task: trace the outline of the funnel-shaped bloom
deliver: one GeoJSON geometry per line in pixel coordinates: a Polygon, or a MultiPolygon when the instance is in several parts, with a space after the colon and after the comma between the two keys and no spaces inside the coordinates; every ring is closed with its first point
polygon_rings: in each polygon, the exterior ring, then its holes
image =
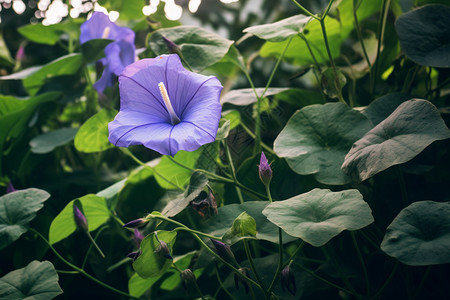
{"type": "Polygon", "coordinates": [[[204,144],[214,142],[221,114],[221,107],[219,99],[222,86],[216,77],[202,75],[187,71],[182,65],[179,56],[174,55],[163,55],[156,58],[140,60],[126,67],[119,77],[120,101],[120,111],[113,121],[109,123],[109,141],[117,146],[124,147],[141,144],[162,154],[174,156],[179,150],[194,151],[204,144]]]}
{"type": "Polygon", "coordinates": [[[135,37],[135,33],[129,28],[125,27],[121,27],[110,21],[108,16],[101,12],[94,12],[91,18],[81,25],[80,43],[82,44],[93,39],[110,39],[114,41],[106,46],[104,51],[106,56],[100,60],[100,61],[105,68],[101,77],[94,85],[94,87],[97,91],[102,92],[106,88],[114,85],[115,78],[121,73],[126,66],[134,62],[135,58],[135,47],[134,43],[135,37]]]}

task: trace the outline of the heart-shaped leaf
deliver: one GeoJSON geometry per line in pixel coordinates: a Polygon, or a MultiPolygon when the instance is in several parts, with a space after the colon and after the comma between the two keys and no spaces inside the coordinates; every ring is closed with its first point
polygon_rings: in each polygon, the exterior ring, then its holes
{"type": "Polygon", "coordinates": [[[108,137],[108,123],[112,121],[116,115],[117,111],[113,109],[104,109],[99,112],[87,120],[80,128],[75,138],[74,143],[77,150],[81,152],[91,153],[94,152],[100,152],[109,149],[115,146],[109,142],[108,137]]]}
{"type": "Polygon", "coordinates": [[[54,267],[53,264],[48,261],[41,262],[33,261],[24,268],[15,270],[0,278],[0,299],[7,300],[29,299],[38,300],[44,300],[51,299],[63,293],[58,283],[58,276],[54,267]]]}
{"type": "Polygon", "coordinates": [[[448,54],[450,51],[450,24],[448,21],[450,17],[450,7],[443,5],[426,5],[417,9],[404,14],[398,18],[395,24],[395,28],[397,32],[402,49],[409,58],[419,65],[446,68],[450,68],[450,57],[448,54]]]}
{"type": "Polygon", "coordinates": [[[164,254],[159,241],[164,242],[168,247],[170,254],[172,253],[172,249],[176,239],[177,233],[173,231],[165,231],[159,230],[156,237],[154,232],[146,236],[142,241],[140,245],[140,249],[141,253],[133,264],[134,270],[143,278],[158,276],[164,274],[170,267],[172,265],[173,259],[167,258],[164,254]]]}
{"type": "MultiPolygon", "coordinates": [[[[221,237],[228,231],[235,220],[240,215],[245,212],[256,222],[256,239],[266,240],[274,243],[278,243],[278,231],[276,226],[267,220],[267,218],[262,214],[262,210],[270,203],[266,201],[248,201],[241,204],[232,204],[220,207],[218,210],[218,214],[212,217],[205,222],[202,227],[202,231],[217,237],[221,237]]],[[[293,237],[283,233],[283,243],[287,243],[297,239],[293,237]]],[[[237,240],[233,240],[235,243],[237,240]]]]}
{"type": "Polygon", "coordinates": [[[313,17],[302,15],[296,15],[291,17],[290,17],[271,24],[266,24],[249,27],[243,30],[243,32],[251,33],[257,36],[262,39],[267,40],[271,42],[280,42],[285,40],[302,32],[305,26],[313,17]]]}
{"type": "Polygon", "coordinates": [[[344,172],[361,181],[365,180],[382,171],[394,165],[404,163],[415,157],[434,141],[450,138],[450,131],[446,126],[435,106],[426,100],[418,99],[412,99],[401,104],[390,116],[380,123],[354,144],[352,148],[346,156],[342,168],[344,172]]]}
{"type": "Polygon", "coordinates": [[[403,93],[390,93],[378,98],[372,102],[370,104],[363,112],[363,113],[372,123],[375,127],[377,125],[387,118],[393,112],[394,112],[397,107],[404,102],[411,99],[410,95],[403,93]]]}
{"type": "Polygon", "coordinates": [[[193,26],[176,26],[178,27],[160,29],[152,33],[150,40],[150,46],[153,52],[158,55],[169,53],[171,52],[163,38],[163,37],[170,40],[178,46],[183,56],[194,71],[200,71],[220,61],[227,53],[233,42],[206,30],[204,28],[193,26]]]}
{"type": "Polygon", "coordinates": [[[35,218],[37,212],[43,207],[43,203],[50,197],[50,194],[43,190],[32,188],[20,190],[4,195],[0,198],[0,250],[17,240],[22,234],[28,231],[28,223],[35,218]]]}
{"type": "Polygon", "coordinates": [[[325,184],[334,185],[346,184],[350,182],[350,178],[341,171],[340,166],[342,165],[345,156],[350,149],[353,143],[362,137],[372,126],[367,118],[357,111],[350,108],[344,104],[340,103],[328,103],[324,105],[310,105],[296,112],[287,123],[274,142],[274,151],[280,157],[284,157],[292,170],[297,173],[303,175],[313,174],[317,181],[325,184]]]}
{"type": "MultiPolygon", "coordinates": [[[[108,220],[111,214],[107,206],[104,198],[93,194],[89,194],[77,199],[82,203],[83,210],[87,220],[88,221],[89,231],[94,231],[108,220]]],[[[58,242],[72,234],[77,228],[74,220],[73,205],[75,199],[68,203],[65,207],[55,218],[50,225],[49,236],[50,245],[58,242]]]]}
{"type": "Polygon", "coordinates": [[[323,245],[344,230],[355,230],[360,229],[372,223],[373,219],[370,208],[361,195],[358,190],[354,189],[337,192],[332,192],[327,189],[315,189],[309,192],[299,195],[286,200],[273,202],[266,207],[262,213],[271,221],[290,235],[300,238],[314,246],[318,247],[323,245]]]}
{"type": "Polygon", "coordinates": [[[419,266],[450,263],[450,202],[419,201],[412,204],[402,210],[388,227],[384,238],[381,244],[381,249],[389,255],[396,258],[401,262],[408,265],[419,266]]]}
{"type": "Polygon", "coordinates": [[[31,150],[33,153],[37,153],[41,154],[48,153],[54,150],[55,148],[66,144],[73,140],[79,128],[62,128],[46,133],[42,134],[33,138],[30,142],[31,150]]]}

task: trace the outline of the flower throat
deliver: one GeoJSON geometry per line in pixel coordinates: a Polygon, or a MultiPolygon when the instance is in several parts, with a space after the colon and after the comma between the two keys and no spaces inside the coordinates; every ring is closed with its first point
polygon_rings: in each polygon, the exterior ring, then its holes
{"type": "Polygon", "coordinates": [[[172,125],[175,125],[181,122],[181,121],[179,118],[176,114],[174,110],[169,97],[167,91],[163,82],[161,82],[158,84],[160,91],[160,92],[167,110],[169,113],[172,125]]]}

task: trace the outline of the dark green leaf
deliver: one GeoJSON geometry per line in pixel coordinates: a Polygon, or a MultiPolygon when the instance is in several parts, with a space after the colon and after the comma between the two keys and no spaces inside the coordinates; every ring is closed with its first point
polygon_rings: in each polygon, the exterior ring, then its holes
{"type": "Polygon", "coordinates": [[[403,209],[388,227],[385,236],[381,245],[381,249],[389,255],[396,258],[401,262],[408,265],[419,266],[450,263],[450,202],[419,201],[414,203],[403,209]]]}
{"type": "Polygon", "coordinates": [[[151,34],[150,41],[150,46],[153,52],[158,55],[170,53],[171,52],[164,41],[163,36],[176,44],[181,50],[182,54],[190,66],[195,71],[200,71],[218,62],[227,54],[229,49],[233,42],[208,31],[200,27],[190,26],[176,26],[178,27],[160,29],[151,34]]]}
{"type": "Polygon", "coordinates": [[[285,40],[302,32],[305,26],[312,18],[308,16],[302,15],[296,15],[291,17],[290,17],[271,24],[260,25],[249,27],[243,30],[243,32],[251,33],[257,36],[262,39],[267,40],[271,42],[280,42],[285,40]]]}
{"type": "Polygon", "coordinates": [[[365,180],[382,171],[394,165],[405,163],[415,157],[434,141],[450,138],[450,131],[446,126],[435,106],[426,100],[414,99],[405,102],[398,107],[391,115],[371,130],[363,137],[355,143],[350,151],[346,156],[342,168],[344,172],[361,181],[365,180]]]}
{"type": "Polygon", "coordinates": [[[360,229],[372,223],[373,219],[370,208],[363,198],[359,191],[354,189],[337,192],[332,192],[327,189],[315,189],[307,193],[302,194],[286,200],[274,202],[270,204],[263,210],[263,214],[273,223],[281,228],[290,235],[300,238],[314,246],[318,247],[323,245],[344,230],[355,230],[360,229]]]}
{"type": "MultiPolygon", "coordinates": [[[[142,241],[140,247],[141,253],[140,255],[133,264],[134,270],[143,278],[158,276],[163,274],[169,269],[172,264],[173,260],[165,257],[160,253],[160,245],[153,232],[145,237],[142,241]]],[[[160,230],[157,231],[158,239],[166,243],[168,247],[171,254],[176,239],[177,233],[173,231],[164,231],[160,230]]]]}
{"type": "Polygon", "coordinates": [[[404,14],[398,18],[395,24],[396,31],[397,31],[402,49],[409,58],[419,65],[446,68],[450,68],[450,57],[448,54],[450,51],[450,24],[448,21],[450,17],[450,7],[443,5],[426,5],[417,9],[404,14]]]}
{"type": "Polygon", "coordinates": [[[370,122],[360,113],[341,103],[328,103],[324,105],[310,105],[296,112],[291,118],[274,142],[274,150],[279,157],[284,157],[292,170],[299,174],[303,175],[314,174],[314,177],[321,183],[332,185],[338,185],[350,182],[350,178],[341,171],[341,166],[347,153],[350,149],[352,144],[360,138],[368,131],[372,128],[370,122]]]}
{"type": "Polygon", "coordinates": [[[58,275],[52,263],[48,261],[39,262],[37,261],[33,261],[24,268],[15,270],[0,278],[0,298],[4,300],[21,300],[19,299],[46,300],[51,299],[63,293],[58,283],[58,275]]]}
{"type": "MultiPolygon", "coordinates": [[[[270,203],[265,201],[248,201],[242,204],[232,204],[221,207],[218,210],[218,214],[212,217],[205,222],[202,228],[202,231],[217,237],[222,237],[230,228],[236,218],[245,211],[250,217],[252,217],[256,223],[256,238],[273,242],[278,244],[278,231],[275,225],[268,221],[266,217],[262,214],[262,210],[270,203]]],[[[287,243],[296,239],[288,235],[284,234],[283,237],[283,243],[287,243]]]]}
{"type": "Polygon", "coordinates": [[[64,145],[73,140],[79,128],[62,128],[46,133],[42,134],[34,138],[30,142],[31,150],[33,153],[37,153],[41,154],[51,152],[57,147],[64,145]]]}
{"type": "Polygon", "coordinates": [[[113,41],[112,40],[106,39],[93,39],[81,44],[81,51],[86,61],[89,62],[95,61],[105,56],[104,52],[104,48],[109,44],[113,41]]]}
{"type": "Polygon", "coordinates": [[[35,218],[36,214],[43,206],[43,203],[51,196],[46,191],[33,188],[28,188],[30,189],[21,190],[6,194],[0,197],[0,250],[17,240],[22,234],[28,231],[28,223],[35,218]]]}
{"type": "Polygon", "coordinates": [[[65,207],[55,218],[50,225],[49,236],[50,245],[56,243],[71,235],[77,228],[74,220],[73,209],[73,202],[78,199],[82,204],[83,210],[88,221],[89,231],[94,231],[108,220],[111,214],[107,207],[105,199],[96,195],[90,194],[70,201],[65,207]]]}
{"type": "Polygon", "coordinates": [[[59,24],[57,24],[46,26],[40,23],[36,24],[31,24],[20,27],[17,29],[24,37],[30,41],[37,43],[51,45],[55,45],[59,41],[61,36],[64,32],[64,28],[59,24]]]}
{"type": "Polygon", "coordinates": [[[114,147],[114,145],[109,142],[108,137],[108,123],[112,121],[116,115],[117,111],[113,109],[104,109],[99,112],[87,120],[80,128],[77,134],[76,134],[74,143],[77,150],[81,152],[91,153],[94,152],[100,152],[114,147]]]}
{"type": "Polygon", "coordinates": [[[410,95],[403,93],[390,93],[392,94],[387,94],[371,102],[369,106],[362,112],[372,123],[375,126],[382,122],[385,119],[401,104],[407,100],[411,99],[410,95]]]}

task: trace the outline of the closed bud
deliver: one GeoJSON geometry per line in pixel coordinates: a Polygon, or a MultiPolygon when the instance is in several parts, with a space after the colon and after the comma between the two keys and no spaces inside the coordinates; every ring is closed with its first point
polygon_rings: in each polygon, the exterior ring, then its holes
{"type": "Polygon", "coordinates": [[[131,221],[123,225],[123,227],[132,228],[134,228],[145,225],[145,224],[150,221],[144,218],[140,218],[131,221]]]}
{"type": "Polygon", "coordinates": [[[235,260],[236,261],[233,253],[231,250],[230,246],[220,241],[213,239],[211,239],[212,242],[215,248],[217,253],[222,259],[231,264],[234,265],[235,260]]]}
{"type": "Polygon", "coordinates": [[[270,166],[264,153],[265,152],[261,152],[261,155],[259,167],[259,176],[264,185],[268,186],[272,178],[272,170],[270,166]]]}
{"type": "Polygon", "coordinates": [[[134,251],[128,254],[127,253],[127,257],[131,258],[134,261],[140,256],[141,252],[140,250],[136,250],[138,251],[134,251]]]}
{"type": "Polygon", "coordinates": [[[88,223],[86,218],[83,213],[81,209],[74,203],[73,205],[74,219],[77,226],[79,228],[85,232],[87,232],[89,231],[88,227],[88,223]]]}
{"type": "MultiPolygon", "coordinates": [[[[245,289],[246,293],[247,295],[249,291],[249,288],[248,283],[244,280],[243,280],[236,274],[234,274],[234,280],[236,289],[239,289],[239,283],[243,285],[245,289]]],[[[238,269],[239,272],[248,277],[249,275],[249,269],[243,267],[238,269]]]]}
{"type": "Polygon", "coordinates": [[[281,284],[283,291],[287,290],[290,293],[294,296],[295,296],[296,290],[295,276],[290,266],[292,262],[291,260],[291,263],[284,268],[281,272],[281,284]]]}
{"type": "Polygon", "coordinates": [[[136,228],[135,227],[133,234],[133,239],[137,248],[139,248],[141,242],[144,238],[143,234],[136,228]]]}
{"type": "Polygon", "coordinates": [[[159,239],[156,232],[155,233],[155,237],[157,240],[159,244],[159,245],[155,251],[156,252],[160,254],[162,256],[168,259],[173,259],[173,258],[170,253],[170,250],[166,242],[159,240],[159,239]]]}
{"type": "Polygon", "coordinates": [[[6,193],[9,193],[17,191],[17,189],[15,189],[11,181],[9,181],[9,182],[6,189],[6,193]]]}
{"type": "Polygon", "coordinates": [[[191,269],[186,269],[182,271],[180,275],[181,279],[182,285],[186,292],[188,291],[189,287],[196,284],[196,279],[194,274],[191,269]]]}

